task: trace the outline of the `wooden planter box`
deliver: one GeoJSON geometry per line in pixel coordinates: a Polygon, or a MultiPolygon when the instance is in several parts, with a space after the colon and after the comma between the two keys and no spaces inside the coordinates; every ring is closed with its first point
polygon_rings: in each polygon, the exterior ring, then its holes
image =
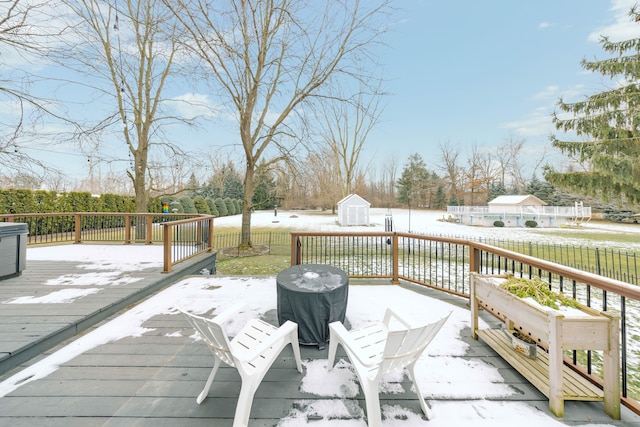
{"type": "Polygon", "coordinates": [[[472,332],[474,339],[481,338],[544,394],[549,398],[550,411],[558,417],[564,417],[564,400],[588,400],[604,402],[604,410],[612,419],[620,419],[620,383],[619,316],[611,313],[597,311],[585,306],[579,309],[557,310],[539,305],[520,298],[499,287],[502,282],[506,280],[506,276],[487,276],[472,272],[470,286],[472,332]],[[536,358],[527,357],[514,350],[510,342],[501,329],[478,329],[478,311],[482,306],[495,315],[504,317],[507,329],[512,329],[515,323],[542,341],[548,349],[548,353],[540,350],[536,358]],[[603,350],[604,390],[599,388],[567,366],[563,362],[563,350],[603,350]]]}

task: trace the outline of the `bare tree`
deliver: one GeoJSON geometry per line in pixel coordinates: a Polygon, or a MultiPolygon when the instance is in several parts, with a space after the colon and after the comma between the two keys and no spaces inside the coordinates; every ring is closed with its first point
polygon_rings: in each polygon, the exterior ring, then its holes
{"type": "Polygon", "coordinates": [[[506,188],[506,177],[508,172],[510,168],[511,159],[511,155],[510,150],[507,149],[508,145],[506,144],[497,147],[496,152],[494,158],[497,164],[497,174],[500,179],[500,184],[506,188]]]}
{"type": "Polygon", "coordinates": [[[509,166],[508,173],[512,179],[511,186],[515,191],[519,191],[525,187],[524,166],[525,160],[522,154],[526,141],[522,138],[517,138],[511,135],[507,140],[503,148],[508,153],[509,159],[508,164],[509,166]]]}
{"type": "Polygon", "coordinates": [[[466,188],[470,191],[469,205],[475,205],[476,201],[476,195],[479,191],[482,185],[480,178],[480,152],[475,144],[471,147],[471,152],[467,159],[467,167],[464,171],[464,176],[466,180],[466,188]]]}
{"type": "Polygon", "coordinates": [[[397,155],[390,155],[382,164],[382,187],[384,191],[384,196],[387,201],[387,205],[395,204],[396,199],[395,190],[396,182],[396,178],[400,164],[397,155]]]}
{"type": "Polygon", "coordinates": [[[60,118],[49,107],[46,101],[30,93],[31,85],[36,76],[31,73],[28,66],[37,58],[46,57],[45,42],[59,33],[53,25],[37,25],[46,19],[47,6],[45,2],[18,0],[5,0],[0,3],[0,49],[2,53],[3,65],[0,75],[0,101],[4,107],[0,119],[0,162],[3,166],[0,174],[13,174],[17,177],[21,174],[26,173],[42,181],[47,179],[48,175],[55,175],[56,171],[21,148],[21,139],[33,131],[34,124],[45,114],[60,118]]]}
{"type": "Polygon", "coordinates": [[[312,185],[314,198],[316,204],[324,209],[330,209],[334,210],[339,200],[343,197],[342,192],[343,178],[341,172],[341,159],[338,153],[333,146],[325,146],[320,151],[311,154],[307,160],[304,177],[307,183],[312,185]]]}
{"type": "Polygon", "coordinates": [[[475,143],[471,148],[471,152],[467,160],[467,167],[465,171],[467,186],[470,192],[470,196],[469,205],[476,205],[480,203],[479,200],[480,196],[488,194],[489,187],[495,176],[495,171],[492,165],[491,156],[488,152],[482,150],[475,143]]]}
{"type": "Polygon", "coordinates": [[[376,43],[386,26],[382,19],[390,0],[381,0],[376,5],[372,2],[329,0],[231,0],[216,2],[205,0],[164,0],[193,37],[189,45],[209,67],[212,80],[219,89],[218,95],[224,104],[233,108],[233,115],[237,118],[239,134],[246,162],[240,248],[251,247],[251,217],[255,170],[259,162],[268,163],[278,162],[290,156],[301,142],[301,127],[305,113],[332,85],[332,80],[345,78],[366,81],[367,67],[372,59],[368,51],[372,43],[376,43]]]}
{"type": "Polygon", "coordinates": [[[353,192],[356,178],[361,171],[359,162],[361,153],[370,132],[377,123],[381,112],[380,104],[381,92],[377,89],[371,94],[366,93],[362,90],[350,99],[343,100],[345,96],[338,96],[323,104],[321,120],[325,124],[321,132],[323,140],[330,148],[333,153],[332,158],[338,161],[337,170],[338,170],[340,191],[335,202],[353,192]]]}
{"type": "Polygon", "coordinates": [[[147,212],[148,199],[153,183],[150,159],[149,155],[161,146],[170,151],[168,158],[183,155],[183,151],[169,141],[162,127],[176,121],[176,117],[171,115],[163,94],[170,80],[182,76],[176,60],[181,45],[173,14],[167,10],[161,0],[132,0],[116,1],[84,0],[63,0],[66,7],[71,10],[69,26],[73,28],[73,36],[69,35],[63,39],[66,49],[58,49],[56,59],[68,69],[87,76],[84,89],[91,94],[93,114],[104,114],[98,122],[85,127],[88,132],[100,132],[121,143],[120,156],[113,157],[113,153],[104,153],[104,161],[130,161],[130,167],[126,172],[132,183],[136,198],[136,211],[147,212]]]}
{"type": "Polygon", "coordinates": [[[448,141],[445,143],[441,143],[439,147],[440,148],[441,162],[439,167],[444,173],[444,179],[449,182],[450,194],[455,196],[457,198],[462,195],[460,194],[461,184],[461,180],[463,176],[459,158],[460,156],[460,147],[451,145],[448,141]]]}

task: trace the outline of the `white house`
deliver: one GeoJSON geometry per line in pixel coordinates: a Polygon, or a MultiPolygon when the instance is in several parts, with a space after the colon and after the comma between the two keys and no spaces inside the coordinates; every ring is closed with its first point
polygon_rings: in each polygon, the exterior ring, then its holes
{"type": "Polygon", "coordinates": [[[528,211],[537,212],[538,207],[548,205],[545,202],[533,195],[501,195],[488,202],[489,212],[510,213],[525,213],[528,211]]]}
{"type": "Polygon", "coordinates": [[[529,220],[538,227],[556,227],[577,224],[591,220],[591,208],[583,206],[582,202],[576,202],[574,206],[548,206],[545,202],[533,195],[502,195],[488,202],[486,206],[448,206],[447,210],[449,217],[462,224],[478,226],[494,226],[497,221],[501,222],[507,227],[519,227],[526,226],[529,220]]]}
{"type": "Polygon", "coordinates": [[[338,202],[338,222],[340,226],[370,225],[370,203],[357,194],[350,194],[338,202]]]}

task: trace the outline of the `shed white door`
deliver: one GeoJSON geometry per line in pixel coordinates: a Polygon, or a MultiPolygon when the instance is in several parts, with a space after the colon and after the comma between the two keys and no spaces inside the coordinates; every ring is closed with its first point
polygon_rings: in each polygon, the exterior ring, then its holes
{"type": "Polygon", "coordinates": [[[348,206],[347,211],[347,225],[360,225],[364,224],[365,218],[364,211],[364,207],[360,206],[348,206]]]}

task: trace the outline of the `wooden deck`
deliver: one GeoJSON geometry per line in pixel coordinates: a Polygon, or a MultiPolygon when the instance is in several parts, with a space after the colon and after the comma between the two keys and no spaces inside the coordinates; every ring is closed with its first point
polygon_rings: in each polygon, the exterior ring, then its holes
{"type": "MultiPolygon", "coordinates": [[[[240,386],[240,378],[235,370],[222,367],[207,398],[200,406],[195,401],[212,366],[212,355],[203,343],[195,343],[185,334],[174,333],[191,327],[181,315],[157,315],[142,325],[151,330],[138,337],[128,337],[97,346],[68,361],[62,361],[58,369],[41,379],[25,383],[0,398],[0,426],[50,426],[54,427],[119,426],[209,426],[224,427],[231,426],[240,386]]],[[[44,291],[41,282],[50,272],[51,277],[74,272],[74,263],[43,264],[43,269],[39,274],[33,262],[20,277],[0,282],[0,338],[5,354],[12,349],[32,348],[29,352],[22,352],[19,363],[5,355],[3,359],[6,368],[0,379],[0,392],[4,380],[24,370],[41,358],[69,345],[88,328],[109,317],[116,318],[134,302],[168,285],[191,271],[202,268],[195,259],[191,266],[175,272],[169,277],[152,271],[140,272],[141,280],[125,288],[113,288],[113,294],[82,298],[82,303],[63,304],[64,309],[40,304],[4,304],[8,299],[44,291]]],[[[322,408],[322,401],[336,400],[302,391],[301,382],[304,376],[295,370],[292,352],[287,347],[258,389],[253,403],[249,427],[283,426],[281,419],[299,412],[307,413],[306,417],[285,425],[332,426],[322,408]]],[[[498,404],[524,404],[549,416],[560,425],[640,426],[640,418],[623,408],[622,421],[614,421],[604,414],[602,402],[566,401],[565,419],[557,420],[549,413],[547,398],[481,340],[472,340],[470,330],[463,330],[462,340],[469,344],[469,350],[460,358],[469,363],[481,361],[498,369],[504,383],[517,392],[505,398],[491,400],[498,404]]],[[[459,418],[469,425],[488,425],[482,416],[488,402],[482,399],[450,399],[429,395],[428,402],[434,409],[434,420],[422,422],[427,426],[458,425],[454,423],[443,424],[443,408],[458,408],[450,412],[472,414],[470,419],[459,418]]],[[[410,390],[410,384],[405,377],[402,386],[406,393],[381,393],[381,405],[397,405],[416,414],[421,413],[418,401],[410,390]]],[[[363,396],[359,393],[356,398],[344,400],[344,413],[336,417],[352,426],[365,426],[363,396]]],[[[408,284],[402,286],[465,308],[466,300],[408,284]]],[[[307,362],[327,358],[327,349],[320,351],[314,346],[301,346],[302,358],[307,362]]],[[[276,314],[274,310],[267,313],[265,320],[277,325],[276,314]]],[[[490,425],[513,425],[513,420],[505,420],[490,425]]],[[[372,283],[362,280],[351,280],[353,286],[372,283]]],[[[339,346],[338,359],[346,357],[339,346]]],[[[403,426],[413,424],[399,420],[403,426]]]]}
{"type": "MultiPolygon", "coordinates": [[[[0,375],[40,354],[63,341],[79,333],[156,291],[174,282],[186,274],[192,274],[212,264],[211,254],[205,254],[186,262],[178,264],[173,272],[163,275],[161,267],[148,268],[114,275],[109,270],[88,269],[79,262],[41,261],[28,260],[27,267],[20,276],[0,280],[0,375]],[[113,286],[97,285],[91,282],[73,288],[79,289],[100,288],[99,292],[86,296],[71,304],[49,303],[41,301],[34,303],[7,303],[20,298],[42,299],[61,289],[46,283],[51,280],[58,280],[62,277],[85,274],[89,275],[112,274],[106,277],[113,282],[123,279],[124,283],[113,286]]],[[[64,250],[64,246],[60,246],[60,250],[64,250]]]]}

